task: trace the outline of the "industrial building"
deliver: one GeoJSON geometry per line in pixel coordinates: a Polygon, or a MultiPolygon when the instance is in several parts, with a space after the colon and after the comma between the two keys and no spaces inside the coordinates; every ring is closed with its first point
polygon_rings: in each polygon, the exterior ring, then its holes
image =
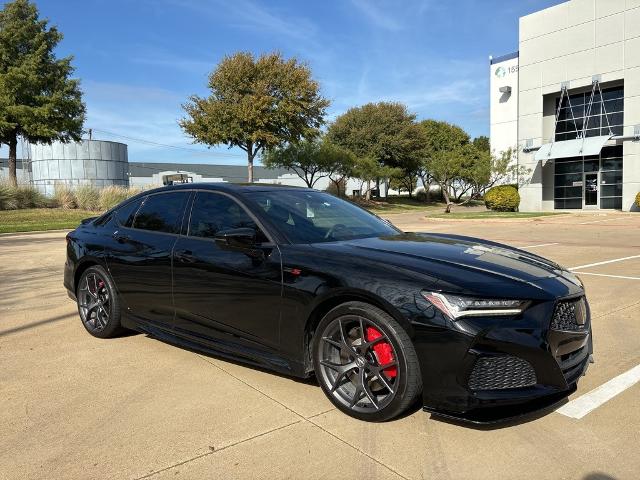
{"type": "MultiPolygon", "coordinates": [[[[222,182],[241,183],[247,180],[247,165],[221,165],[196,163],[128,162],[127,145],[115,142],[96,140],[84,140],[77,143],[32,144],[29,149],[30,159],[17,160],[17,178],[20,183],[31,183],[46,195],[51,196],[54,192],[56,184],[62,184],[70,186],[91,185],[98,187],[113,185],[147,188],[179,182],[222,182]]],[[[305,182],[293,171],[280,168],[272,169],[261,166],[254,166],[254,182],[259,183],[281,184],[295,186],[306,186],[305,182]]],[[[349,179],[345,188],[349,195],[359,195],[363,183],[356,179],[349,179]]],[[[322,177],[314,184],[314,188],[321,190],[327,189],[331,182],[327,177],[322,177]]],[[[8,176],[8,159],[0,159],[0,179],[8,176]]],[[[383,188],[380,195],[385,193],[383,188]]]]}
{"type": "Polygon", "coordinates": [[[129,173],[127,145],[116,142],[96,140],[82,140],[84,141],[67,143],[55,142],[48,144],[30,144],[30,156],[31,182],[38,190],[47,195],[52,195],[56,184],[64,184],[72,187],[89,184],[99,187],[103,187],[111,185],[129,186],[129,173]]]}
{"type": "Polygon", "coordinates": [[[640,44],[640,0],[571,0],[520,18],[518,52],[490,59],[490,134],[492,150],[497,153],[513,148],[513,160],[525,174],[520,179],[521,211],[539,211],[591,209],[605,209],[636,210],[635,198],[640,189],[640,44]]]}
{"type": "MultiPolygon", "coordinates": [[[[166,185],[172,181],[189,182],[221,182],[242,183],[247,181],[247,165],[182,164],[172,164],[152,162],[129,162],[130,175],[129,182],[132,187],[143,187],[157,185],[166,185]]],[[[261,166],[254,166],[253,170],[255,183],[267,183],[306,187],[306,183],[293,171],[282,168],[268,168],[261,166]]],[[[346,186],[346,190],[349,195],[358,195],[362,186],[360,181],[356,179],[349,179],[346,186]]],[[[323,190],[328,188],[331,182],[327,177],[321,177],[314,185],[314,189],[323,190]]],[[[384,195],[383,190],[379,194],[384,195]]]]}

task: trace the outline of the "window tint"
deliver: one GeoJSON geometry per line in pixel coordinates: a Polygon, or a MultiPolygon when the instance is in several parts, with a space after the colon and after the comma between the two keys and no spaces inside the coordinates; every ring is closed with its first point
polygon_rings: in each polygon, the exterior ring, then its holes
{"type": "Polygon", "coordinates": [[[212,238],[220,231],[239,228],[253,228],[256,232],[257,240],[260,242],[267,241],[267,239],[253,220],[243,208],[236,202],[232,199],[224,195],[212,193],[198,192],[192,208],[190,224],[189,235],[199,237],[212,238]]]}
{"type": "Polygon", "coordinates": [[[101,226],[105,225],[109,223],[113,217],[113,213],[108,213],[110,214],[104,214],[95,220],[93,221],[93,225],[96,226],[101,226]]]}
{"type": "Polygon", "coordinates": [[[135,215],[143,199],[137,199],[126,204],[121,207],[116,211],[116,215],[117,221],[120,226],[131,227],[135,215]]]}
{"type": "Polygon", "coordinates": [[[134,226],[136,228],[153,231],[169,233],[179,233],[185,203],[189,193],[187,192],[173,192],[153,195],[148,196],[135,217],[134,226]]]}
{"type": "Polygon", "coordinates": [[[270,221],[294,243],[313,243],[392,235],[397,235],[399,231],[379,218],[352,204],[328,194],[305,190],[283,190],[276,191],[261,191],[251,192],[246,194],[261,207],[270,221]]]}

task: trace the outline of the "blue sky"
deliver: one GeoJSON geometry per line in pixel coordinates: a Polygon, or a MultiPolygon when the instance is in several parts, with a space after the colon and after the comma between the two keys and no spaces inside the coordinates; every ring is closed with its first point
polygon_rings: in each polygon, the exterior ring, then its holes
{"type": "Polygon", "coordinates": [[[81,79],[88,113],[85,128],[93,128],[96,138],[128,142],[130,161],[245,163],[242,151],[194,146],[176,124],[182,113],[181,105],[190,94],[206,95],[206,76],[223,56],[243,49],[257,54],[277,50],[308,63],[330,102],[329,120],[353,106],[383,100],[404,102],[418,117],[442,119],[459,124],[473,136],[488,135],[488,58],[517,50],[518,17],[560,2],[551,0],[331,0],[315,1],[193,0],[35,0],[41,12],[66,35],[58,50],[58,55],[75,55],[76,75],[81,79]],[[160,148],[110,135],[104,131],[186,148],[182,149],[160,148]]]}

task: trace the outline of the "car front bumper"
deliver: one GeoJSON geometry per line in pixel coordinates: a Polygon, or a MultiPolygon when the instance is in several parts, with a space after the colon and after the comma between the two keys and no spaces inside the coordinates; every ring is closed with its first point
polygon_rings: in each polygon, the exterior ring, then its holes
{"type": "Polygon", "coordinates": [[[584,374],[593,358],[593,345],[588,304],[584,302],[586,309],[583,323],[579,329],[560,329],[552,321],[560,303],[574,302],[582,296],[575,296],[548,302],[539,302],[516,319],[492,318],[478,318],[455,322],[431,318],[429,322],[412,322],[415,330],[414,342],[421,364],[423,383],[423,410],[459,420],[477,423],[490,423],[509,420],[553,407],[575,391],[578,380],[584,374]]]}

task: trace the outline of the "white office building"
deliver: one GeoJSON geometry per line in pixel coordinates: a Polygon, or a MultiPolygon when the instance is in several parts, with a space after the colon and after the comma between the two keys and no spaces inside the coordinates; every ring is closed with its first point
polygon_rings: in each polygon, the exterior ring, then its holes
{"type": "Polygon", "coordinates": [[[640,0],[571,0],[519,19],[519,52],[490,59],[491,146],[495,153],[514,148],[513,159],[525,173],[520,179],[521,211],[545,211],[569,209],[606,209],[637,210],[633,202],[640,189],[640,42],[640,0]]]}

